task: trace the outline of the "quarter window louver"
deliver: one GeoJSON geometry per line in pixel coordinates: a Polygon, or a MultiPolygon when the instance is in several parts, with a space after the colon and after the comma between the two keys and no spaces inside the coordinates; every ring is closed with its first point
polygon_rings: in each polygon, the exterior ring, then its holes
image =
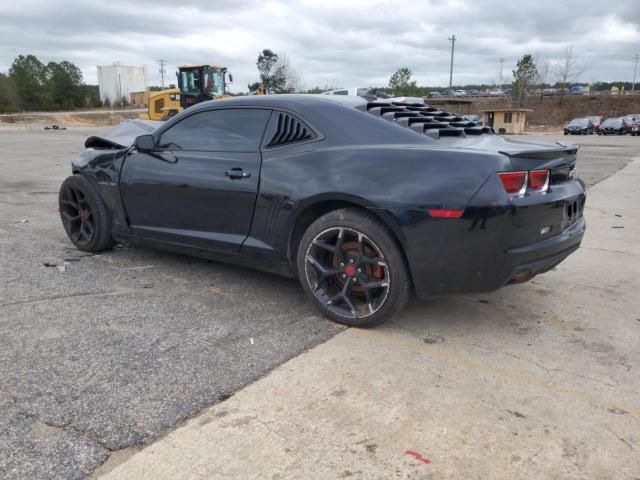
{"type": "Polygon", "coordinates": [[[455,114],[443,111],[428,105],[400,102],[377,102],[369,102],[366,107],[366,111],[371,114],[396,123],[419,133],[423,133],[433,138],[446,137],[462,137],[470,135],[492,134],[491,128],[481,126],[477,123],[458,116],[455,114]]]}
{"type": "Polygon", "coordinates": [[[279,146],[313,138],[313,134],[308,127],[294,117],[285,113],[278,113],[277,126],[276,131],[267,146],[279,146]]]}

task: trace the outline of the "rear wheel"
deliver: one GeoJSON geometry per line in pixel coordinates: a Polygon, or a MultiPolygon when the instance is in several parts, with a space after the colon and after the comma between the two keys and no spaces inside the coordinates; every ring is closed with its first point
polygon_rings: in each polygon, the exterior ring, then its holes
{"type": "Polygon", "coordinates": [[[84,251],[95,252],[111,248],[115,243],[111,236],[111,220],[101,197],[86,179],[80,175],[74,175],[67,178],[62,185],[59,192],[59,210],[62,222],[68,237],[77,248],[84,251]]]}
{"type": "Polygon", "coordinates": [[[367,327],[381,324],[404,306],[409,296],[410,286],[409,274],[403,257],[397,244],[385,225],[373,217],[356,209],[349,208],[333,211],[319,218],[305,232],[299,245],[297,257],[297,269],[303,288],[315,306],[327,317],[339,323],[351,326],[367,327]]]}

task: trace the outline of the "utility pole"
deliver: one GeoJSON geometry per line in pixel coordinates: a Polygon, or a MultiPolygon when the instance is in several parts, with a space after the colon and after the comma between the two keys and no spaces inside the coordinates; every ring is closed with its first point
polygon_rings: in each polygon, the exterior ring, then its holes
{"type": "Polygon", "coordinates": [[[634,63],[634,70],[633,81],[631,91],[633,92],[635,89],[636,77],[638,62],[640,55],[638,54],[634,55],[634,57],[635,62],[634,63]]]}
{"type": "Polygon", "coordinates": [[[503,69],[504,59],[502,56],[499,60],[500,64],[500,81],[499,90],[502,90],[503,78],[503,69]]]}
{"type": "Polygon", "coordinates": [[[164,88],[164,75],[166,72],[165,65],[166,67],[166,61],[163,59],[157,60],[160,67],[159,70],[160,75],[161,73],[161,86],[163,90],[164,88]]]}
{"type": "Polygon", "coordinates": [[[122,74],[118,73],[118,102],[121,106],[121,107],[123,106],[122,101],[122,92],[121,79],[121,75],[122,74]]]}
{"type": "Polygon", "coordinates": [[[452,37],[447,38],[451,43],[451,52],[450,73],[450,78],[449,87],[451,90],[452,86],[453,64],[454,56],[454,50],[456,38],[452,33],[452,37]]]}

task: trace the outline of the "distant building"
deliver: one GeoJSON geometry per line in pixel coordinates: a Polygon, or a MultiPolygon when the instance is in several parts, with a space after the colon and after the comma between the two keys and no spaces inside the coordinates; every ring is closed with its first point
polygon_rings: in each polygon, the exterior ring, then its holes
{"type": "Polygon", "coordinates": [[[473,101],[468,99],[450,98],[425,98],[425,102],[431,106],[440,108],[445,111],[451,112],[460,115],[471,114],[473,101]]]}
{"type": "Polygon", "coordinates": [[[493,128],[497,133],[518,134],[524,133],[526,122],[526,114],[533,111],[529,109],[513,108],[500,108],[502,109],[482,110],[484,125],[493,128]]]}
{"type": "Polygon", "coordinates": [[[111,104],[118,103],[124,98],[129,102],[131,92],[145,91],[147,86],[146,81],[146,67],[128,66],[115,63],[110,66],[97,66],[100,99],[104,102],[108,100],[111,104]]]}

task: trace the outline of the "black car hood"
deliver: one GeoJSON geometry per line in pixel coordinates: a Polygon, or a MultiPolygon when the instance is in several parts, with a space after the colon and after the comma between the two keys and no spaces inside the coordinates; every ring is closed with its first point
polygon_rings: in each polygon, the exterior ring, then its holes
{"type": "Polygon", "coordinates": [[[140,135],[149,134],[156,130],[160,126],[165,123],[160,121],[138,120],[128,120],[97,135],[89,137],[85,142],[85,148],[115,149],[120,149],[127,148],[132,145],[136,137],[140,135]]]}

